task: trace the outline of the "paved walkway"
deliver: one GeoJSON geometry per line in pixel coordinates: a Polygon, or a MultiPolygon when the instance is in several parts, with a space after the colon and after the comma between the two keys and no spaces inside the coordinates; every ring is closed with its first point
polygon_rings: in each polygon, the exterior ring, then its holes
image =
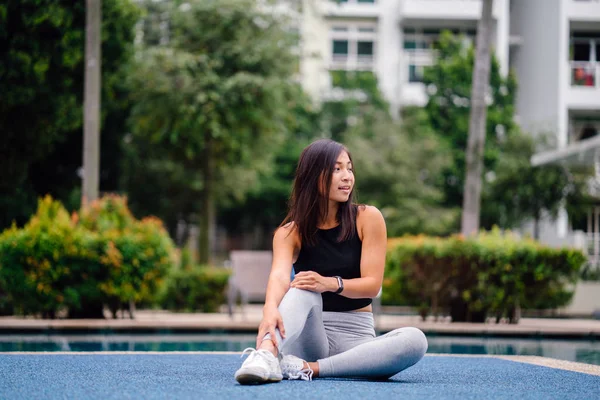
{"type": "MultiPolygon", "coordinates": [[[[231,319],[226,313],[203,314],[199,313],[173,313],[165,311],[138,311],[135,320],[126,319],[84,320],[45,320],[17,317],[0,317],[0,333],[29,332],[36,333],[87,331],[85,332],[102,331],[128,332],[137,331],[169,331],[196,332],[220,330],[234,332],[252,332],[256,330],[261,318],[262,308],[257,305],[251,305],[245,309],[244,313],[237,311],[231,319]]],[[[420,317],[383,314],[376,316],[376,325],[379,332],[384,333],[400,327],[409,326],[417,327],[429,334],[523,337],[533,337],[537,336],[591,339],[600,339],[600,320],[574,319],[524,318],[517,324],[473,323],[451,323],[447,321],[436,322],[432,320],[423,322],[420,317]]]]}

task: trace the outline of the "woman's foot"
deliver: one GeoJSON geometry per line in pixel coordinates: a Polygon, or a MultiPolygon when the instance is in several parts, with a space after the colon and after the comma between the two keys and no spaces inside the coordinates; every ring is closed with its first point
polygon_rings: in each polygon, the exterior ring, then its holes
{"type": "Polygon", "coordinates": [[[285,379],[294,380],[303,380],[308,381],[312,380],[313,374],[314,372],[307,362],[295,356],[291,355],[284,355],[280,363],[282,374],[285,379]]]}
{"type": "Polygon", "coordinates": [[[249,356],[243,363],[240,369],[237,370],[235,374],[235,379],[241,384],[258,384],[281,381],[283,377],[278,359],[269,351],[264,349],[255,350],[254,348],[248,348],[243,351],[242,356],[247,353],[250,352],[249,356]]]}

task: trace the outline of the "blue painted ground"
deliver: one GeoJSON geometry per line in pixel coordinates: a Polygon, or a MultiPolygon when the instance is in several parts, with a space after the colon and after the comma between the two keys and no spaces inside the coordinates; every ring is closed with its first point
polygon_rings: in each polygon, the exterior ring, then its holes
{"type": "Polygon", "coordinates": [[[335,379],[318,379],[312,382],[284,381],[280,383],[258,386],[239,386],[232,376],[241,363],[240,355],[215,354],[152,354],[24,355],[0,355],[0,399],[67,399],[118,399],[127,398],[144,399],[183,398],[206,399],[357,399],[501,399],[600,399],[600,377],[591,375],[491,358],[425,357],[421,362],[386,381],[370,381],[335,379]]]}

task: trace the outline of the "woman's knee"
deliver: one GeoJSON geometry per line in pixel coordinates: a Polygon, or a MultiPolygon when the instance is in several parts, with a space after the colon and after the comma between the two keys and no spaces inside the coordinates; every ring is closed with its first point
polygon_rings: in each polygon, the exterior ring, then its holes
{"type": "Polygon", "coordinates": [[[421,357],[423,357],[427,351],[428,347],[428,342],[426,337],[424,333],[420,329],[413,327],[402,328],[408,336],[410,341],[411,345],[415,351],[421,357]]]}
{"type": "Polygon", "coordinates": [[[314,307],[323,308],[323,300],[320,293],[312,292],[308,290],[294,288],[290,288],[287,292],[283,298],[282,303],[300,303],[314,307]]]}
{"type": "Polygon", "coordinates": [[[409,355],[412,355],[419,360],[424,356],[428,348],[428,342],[426,336],[420,329],[412,327],[406,327],[402,328],[399,328],[383,336],[389,336],[397,338],[399,357],[405,357],[409,355]]]}
{"type": "Polygon", "coordinates": [[[306,290],[294,288],[290,288],[284,297],[286,297],[308,303],[313,303],[317,305],[322,305],[322,297],[320,293],[318,293],[306,290]]]}

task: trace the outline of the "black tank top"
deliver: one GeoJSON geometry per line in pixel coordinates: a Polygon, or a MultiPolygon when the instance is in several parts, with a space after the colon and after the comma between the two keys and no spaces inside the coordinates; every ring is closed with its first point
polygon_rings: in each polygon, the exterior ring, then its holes
{"type": "MultiPolygon", "coordinates": [[[[362,244],[357,231],[349,240],[338,242],[341,229],[341,225],[331,229],[318,229],[315,242],[312,246],[303,244],[294,267],[295,273],[306,271],[314,271],[325,277],[339,276],[344,279],[361,278],[360,265],[362,244]]],[[[323,302],[323,311],[350,311],[362,308],[372,303],[372,299],[368,298],[356,299],[351,299],[332,292],[323,292],[322,296],[323,302]]]]}

